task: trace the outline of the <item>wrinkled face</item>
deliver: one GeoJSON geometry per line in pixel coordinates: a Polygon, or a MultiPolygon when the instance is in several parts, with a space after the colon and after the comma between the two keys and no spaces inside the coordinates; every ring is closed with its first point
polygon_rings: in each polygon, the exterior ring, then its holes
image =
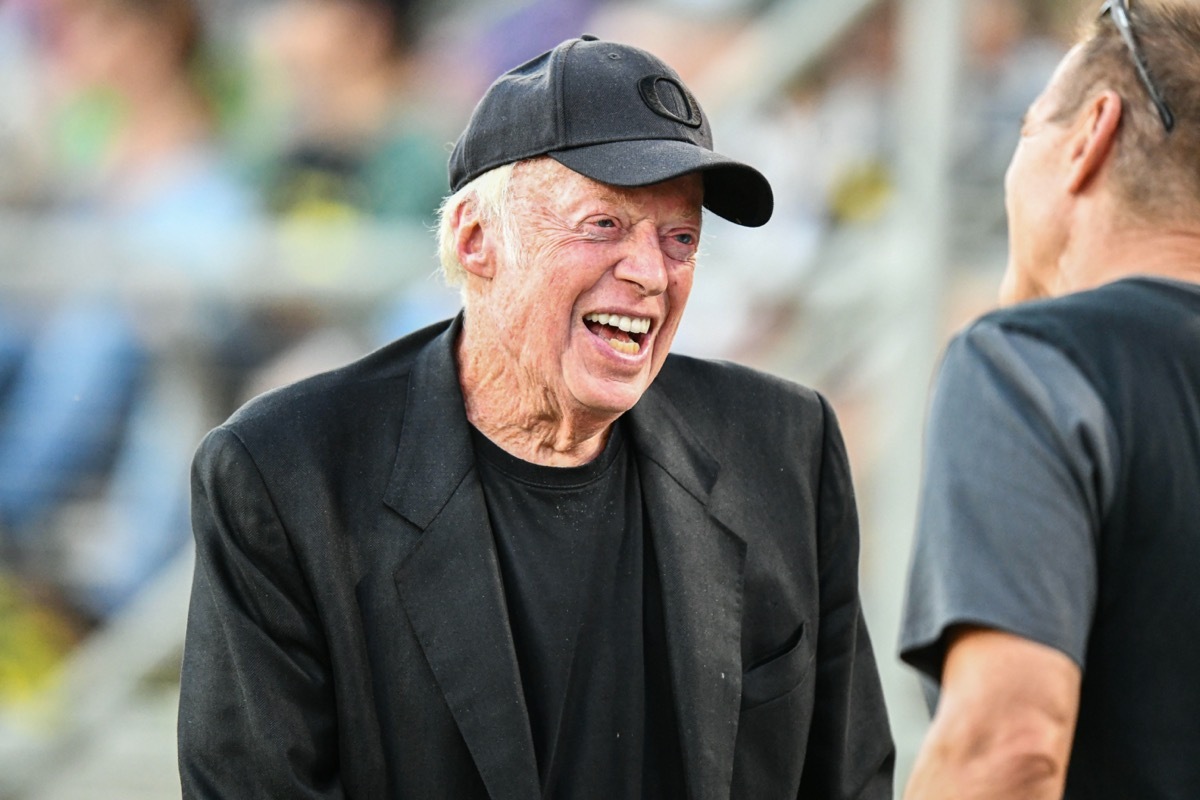
{"type": "Polygon", "coordinates": [[[564,414],[584,412],[602,416],[619,414],[631,408],[654,379],[665,360],[690,293],[701,226],[702,182],[696,174],[646,187],[626,189],[599,184],[547,158],[517,166],[510,187],[517,241],[499,249],[495,271],[476,321],[493,325],[501,356],[520,371],[522,391],[536,393],[564,414]]]}
{"type": "Polygon", "coordinates": [[[1069,199],[1067,171],[1070,160],[1069,144],[1070,124],[1052,120],[1059,107],[1058,99],[1064,76],[1080,53],[1076,48],[1064,58],[1044,91],[1029,108],[1023,121],[1021,136],[1005,177],[1005,192],[1009,240],[1009,261],[1001,293],[1002,303],[1012,303],[1047,296],[1054,283],[1060,258],[1068,242],[1069,199]]]}

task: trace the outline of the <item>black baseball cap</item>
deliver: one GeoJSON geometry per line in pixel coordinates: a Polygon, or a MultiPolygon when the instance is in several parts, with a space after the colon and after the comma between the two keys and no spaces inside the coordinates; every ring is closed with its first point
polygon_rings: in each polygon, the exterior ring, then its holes
{"type": "Polygon", "coordinates": [[[699,171],[704,181],[704,207],[734,223],[754,227],[767,223],[773,211],[773,194],[767,179],[754,168],[713,151],[710,124],[696,100],[673,70],[650,53],[627,45],[603,41],[587,35],[566,42],[497,78],[480,100],[449,158],[449,178],[453,192],[494,167],[541,155],[548,155],[573,171],[604,184],[629,187],[644,186],[699,171]]]}

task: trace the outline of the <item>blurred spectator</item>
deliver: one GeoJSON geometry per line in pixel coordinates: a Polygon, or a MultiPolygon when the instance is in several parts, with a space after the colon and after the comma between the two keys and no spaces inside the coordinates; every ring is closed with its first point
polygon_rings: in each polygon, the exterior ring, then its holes
{"type": "Polygon", "coordinates": [[[152,390],[157,348],[185,337],[216,337],[228,326],[208,312],[190,313],[195,292],[236,271],[238,233],[253,215],[252,196],[235,181],[217,144],[212,109],[194,70],[202,43],[201,16],[189,0],[55,0],[46,4],[49,24],[44,66],[56,82],[62,157],[51,196],[55,199],[52,235],[63,241],[88,241],[87,252],[59,252],[95,273],[120,279],[107,287],[82,274],[80,287],[65,286],[36,324],[23,327],[11,317],[3,323],[28,336],[9,338],[11,374],[0,408],[0,537],[9,563],[60,585],[84,615],[100,618],[119,606],[186,538],[186,462],[193,442],[186,438],[185,411],[163,420],[152,390]],[[107,499],[104,516],[92,516],[63,543],[47,535],[67,506],[100,493],[107,499]],[[136,299],[139,284],[155,287],[137,302],[119,289],[132,287],[136,299]],[[86,563],[72,564],[80,552],[86,563]]]}
{"type": "Polygon", "coordinates": [[[81,217],[98,218],[114,228],[121,244],[143,263],[150,260],[179,270],[190,280],[230,271],[224,243],[208,235],[218,226],[245,221],[253,208],[248,194],[235,180],[216,139],[213,100],[203,91],[197,69],[202,41],[202,20],[191,0],[56,0],[59,16],[49,55],[64,94],[63,132],[64,146],[63,202],[81,217]]]}
{"type": "MultiPolygon", "coordinates": [[[[269,213],[279,223],[284,268],[300,282],[323,287],[345,281],[355,268],[384,257],[394,262],[399,256],[384,252],[389,244],[388,234],[407,225],[418,229],[424,242],[448,187],[446,167],[450,137],[444,131],[444,110],[433,107],[438,87],[428,85],[418,46],[422,30],[413,0],[275,0],[260,19],[253,44],[267,84],[262,123],[278,132],[257,143],[255,174],[269,213]]],[[[372,327],[332,320],[335,309],[307,298],[260,304],[242,339],[257,345],[229,355],[251,367],[251,377],[240,393],[240,399],[352,359],[377,342],[372,327]]],[[[455,312],[456,295],[431,282],[425,292],[409,292],[382,311],[377,327],[390,337],[455,312]]],[[[436,266],[429,247],[430,272],[436,266]]]]}
{"type": "Polygon", "coordinates": [[[264,180],[271,212],[286,219],[323,221],[347,216],[383,219],[405,218],[432,222],[436,208],[447,190],[445,143],[427,117],[413,80],[416,26],[411,3],[404,0],[280,0],[266,32],[266,46],[280,68],[291,103],[290,138],[281,157],[266,166],[264,180]]]}

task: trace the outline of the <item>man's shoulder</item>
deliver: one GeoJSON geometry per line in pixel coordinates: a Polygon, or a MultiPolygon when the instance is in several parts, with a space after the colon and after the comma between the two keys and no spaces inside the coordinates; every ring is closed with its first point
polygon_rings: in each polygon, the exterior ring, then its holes
{"type": "Polygon", "coordinates": [[[680,435],[686,447],[707,456],[719,475],[713,489],[712,506],[722,521],[748,541],[762,541],[804,527],[817,511],[818,495],[824,469],[838,469],[842,448],[837,419],[820,393],[787,379],[734,363],[679,356],[669,358],[653,387],[653,412],[643,415],[638,423],[659,437],[680,435]],[[790,521],[787,525],[776,524],[784,518],[790,521]],[[771,522],[760,516],[765,510],[771,522]]]}
{"type": "Polygon", "coordinates": [[[1181,336],[1195,342],[1194,321],[1200,310],[1200,286],[1144,277],[1124,279],[1086,290],[998,309],[982,316],[956,336],[956,344],[965,344],[969,350],[984,352],[992,342],[1034,340],[1061,352],[1077,363],[1086,353],[1142,351],[1171,346],[1181,336]]]}
{"type": "Polygon", "coordinates": [[[710,407],[734,404],[744,410],[753,409],[756,404],[778,402],[820,405],[819,395],[812,389],[786,378],[733,362],[700,358],[671,353],[656,381],[656,386],[667,393],[675,402],[710,407]]]}
{"type": "Polygon", "coordinates": [[[1165,311],[1176,309],[1193,312],[1200,310],[1200,285],[1147,277],[1133,277],[1115,281],[1090,289],[1023,303],[995,310],[983,316],[976,324],[1014,330],[1042,327],[1056,327],[1059,322],[1079,323],[1094,320],[1103,321],[1107,327],[1128,320],[1147,319],[1165,311]]]}
{"type": "Polygon", "coordinates": [[[402,405],[410,373],[421,353],[449,327],[449,321],[443,321],[398,339],[347,364],[269,391],[250,400],[233,414],[222,426],[240,433],[271,435],[282,429],[292,431],[303,428],[313,433],[323,425],[352,422],[362,425],[370,423],[370,417],[382,411],[393,412],[402,405]]]}
{"type": "Polygon", "coordinates": [[[672,355],[667,360],[653,387],[686,420],[686,424],[714,447],[739,449],[770,446],[786,440],[820,441],[831,414],[823,398],[814,390],[785,378],[731,362],[672,355]]]}

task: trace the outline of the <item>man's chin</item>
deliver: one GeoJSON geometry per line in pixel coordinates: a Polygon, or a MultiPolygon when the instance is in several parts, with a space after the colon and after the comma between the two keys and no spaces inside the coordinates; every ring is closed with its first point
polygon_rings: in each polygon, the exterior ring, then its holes
{"type": "Polygon", "coordinates": [[[572,394],[579,407],[589,413],[598,417],[610,417],[614,419],[632,408],[640,399],[649,383],[642,380],[634,381],[601,380],[591,379],[573,388],[572,394]]]}
{"type": "Polygon", "coordinates": [[[637,403],[652,381],[658,370],[652,359],[644,359],[638,364],[594,357],[596,353],[584,352],[581,357],[563,359],[562,383],[568,397],[580,407],[590,413],[617,416],[629,410],[637,403]]]}

